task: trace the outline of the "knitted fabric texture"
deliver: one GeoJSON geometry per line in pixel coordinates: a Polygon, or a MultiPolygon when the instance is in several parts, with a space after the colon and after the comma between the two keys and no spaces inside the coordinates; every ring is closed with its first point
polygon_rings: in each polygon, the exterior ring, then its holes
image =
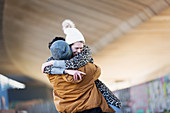
{"type": "Polygon", "coordinates": [[[52,44],[50,48],[51,56],[52,57],[57,60],[63,60],[70,59],[72,54],[71,48],[69,46],[67,42],[66,44],[66,42],[62,40],[57,40],[59,41],[56,41],[52,44]]]}
{"type": "MultiPolygon", "coordinates": [[[[75,56],[69,60],[65,60],[65,63],[67,64],[65,64],[67,69],[77,69],[87,64],[88,63],[93,63],[92,55],[89,47],[85,45],[81,53],[75,56]]],[[[107,86],[98,79],[95,82],[97,88],[99,89],[106,100],[107,103],[115,106],[119,108],[121,107],[121,103],[119,99],[113,94],[107,86]]],[[[52,67],[53,66],[49,66],[45,68],[45,73],[50,74],[52,67]]],[[[55,59],[51,57],[46,61],[54,60],[55,60],[55,59]]]]}

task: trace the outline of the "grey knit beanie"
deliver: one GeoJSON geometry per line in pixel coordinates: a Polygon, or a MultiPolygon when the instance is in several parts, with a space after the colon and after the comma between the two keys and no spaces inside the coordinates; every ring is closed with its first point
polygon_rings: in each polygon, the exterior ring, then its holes
{"type": "Polygon", "coordinates": [[[56,60],[66,60],[71,58],[72,52],[70,46],[69,46],[67,42],[66,44],[66,42],[62,40],[57,40],[59,41],[56,41],[52,44],[50,48],[51,56],[56,60]]]}

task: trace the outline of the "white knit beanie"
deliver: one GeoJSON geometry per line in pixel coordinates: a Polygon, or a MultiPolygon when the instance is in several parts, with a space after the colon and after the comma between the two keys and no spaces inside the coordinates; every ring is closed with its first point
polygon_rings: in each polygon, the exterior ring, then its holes
{"type": "Polygon", "coordinates": [[[79,41],[81,41],[85,43],[85,41],[84,37],[80,31],[76,28],[75,29],[75,24],[70,20],[66,19],[68,20],[64,20],[62,24],[64,33],[66,34],[66,36],[65,40],[69,45],[79,41]]]}

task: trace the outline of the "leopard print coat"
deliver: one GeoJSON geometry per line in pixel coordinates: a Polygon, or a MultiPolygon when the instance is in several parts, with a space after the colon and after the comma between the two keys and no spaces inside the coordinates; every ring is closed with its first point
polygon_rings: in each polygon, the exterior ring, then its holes
{"type": "MultiPolygon", "coordinates": [[[[89,47],[85,45],[83,49],[80,54],[79,54],[75,56],[69,60],[65,60],[65,63],[66,69],[77,69],[87,64],[88,63],[93,63],[93,60],[91,52],[89,47]]],[[[96,86],[101,92],[105,99],[106,99],[107,103],[115,106],[119,108],[121,107],[121,103],[119,99],[113,94],[107,86],[98,79],[95,82],[96,86]]],[[[51,74],[51,72],[52,66],[47,66],[46,68],[45,66],[44,72],[47,74],[51,74]]],[[[51,57],[46,61],[54,60],[55,60],[55,59],[51,57]]]]}

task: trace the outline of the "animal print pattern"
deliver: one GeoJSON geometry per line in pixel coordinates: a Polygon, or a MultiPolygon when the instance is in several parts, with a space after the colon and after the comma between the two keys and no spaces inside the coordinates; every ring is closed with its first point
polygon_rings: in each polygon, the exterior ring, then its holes
{"type": "Polygon", "coordinates": [[[110,90],[107,86],[98,79],[95,81],[96,86],[101,92],[105,99],[106,99],[107,103],[115,106],[119,108],[121,107],[121,102],[110,90]]]}
{"type": "MultiPolygon", "coordinates": [[[[77,69],[83,66],[88,63],[93,63],[93,60],[91,52],[89,47],[85,45],[83,49],[80,54],[79,54],[75,56],[69,60],[65,60],[66,69],[77,69]]],[[[101,92],[105,99],[106,99],[107,103],[115,106],[119,108],[121,107],[121,103],[119,99],[113,94],[107,86],[98,79],[95,82],[96,86],[101,92]]],[[[44,71],[46,74],[50,74],[51,72],[52,66],[48,66],[46,67],[45,67],[44,71]]],[[[46,61],[54,60],[55,59],[51,57],[46,61]]]]}
{"type": "Polygon", "coordinates": [[[88,63],[93,63],[93,60],[90,48],[89,47],[85,45],[83,49],[80,54],[79,54],[75,56],[69,60],[66,60],[65,62],[67,70],[68,69],[78,69],[83,66],[87,64],[88,63]]]}
{"type": "MultiPolygon", "coordinates": [[[[83,66],[87,64],[88,63],[93,63],[93,60],[90,48],[86,45],[83,47],[83,49],[80,53],[69,60],[65,60],[65,63],[66,69],[78,69],[83,66]]],[[[44,69],[44,73],[49,74],[51,74],[52,66],[46,66],[44,69]]],[[[50,57],[47,61],[47,62],[51,60],[56,60],[52,57],[50,57]]]]}

